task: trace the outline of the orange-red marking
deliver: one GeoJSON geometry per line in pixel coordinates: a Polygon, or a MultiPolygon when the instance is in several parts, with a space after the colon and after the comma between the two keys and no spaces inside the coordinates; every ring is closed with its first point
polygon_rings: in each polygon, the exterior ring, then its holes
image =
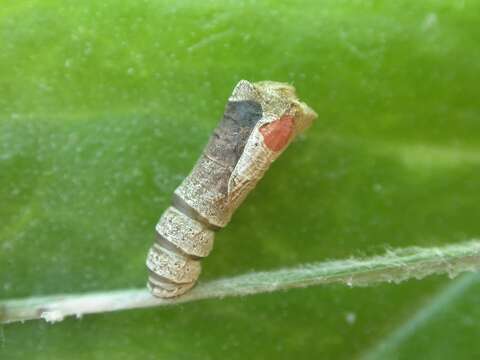
{"type": "Polygon", "coordinates": [[[265,144],[270,150],[277,152],[281,150],[287,145],[290,138],[293,134],[294,128],[294,120],[293,116],[289,115],[283,115],[281,118],[270,123],[263,125],[259,130],[262,135],[263,135],[265,144]]]}

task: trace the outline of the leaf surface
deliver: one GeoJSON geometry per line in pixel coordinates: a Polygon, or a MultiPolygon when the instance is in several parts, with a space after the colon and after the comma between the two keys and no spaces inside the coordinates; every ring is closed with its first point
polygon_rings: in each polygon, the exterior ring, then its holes
{"type": "MultiPolygon", "coordinates": [[[[479,237],[480,129],[480,104],[477,96],[480,82],[480,3],[457,1],[313,1],[297,2],[179,1],[86,1],[71,3],[54,0],[4,1],[0,7],[0,299],[143,286],[146,280],[144,261],[158,218],[169,203],[172,192],[190,170],[221,116],[230,91],[239,79],[283,81],[293,83],[302,99],[320,114],[313,127],[280,158],[235,215],[230,225],[218,234],[214,252],[203,262],[203,280],[324,260],[380,253],[391,247],[442,245],[479,237]]],[[[51,325],[39,321],[0,328],[0,354],[3,359],[164,359],[326,358],[347,359],[374,356],[396,359],[469,359],[479,354],[478,280],[437,278],[361,289],[337,286],[313,288],[242,298],[206,301],[169,308],[96,315],[51,325]],[[409,326],[417,315],[439,301],[442,305],[420,326],[409,326]],[[441,303],[445,290],[461,288],[460,295],[441,303]],[[409,336],[396,336],[407,326],[409,336]]]]}

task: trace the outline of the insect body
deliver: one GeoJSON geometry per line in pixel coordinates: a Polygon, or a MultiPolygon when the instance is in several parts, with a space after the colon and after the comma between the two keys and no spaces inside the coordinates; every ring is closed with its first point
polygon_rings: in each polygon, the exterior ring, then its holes
{"type": "Polygon", "coordinates": [[[200,158],[191,172],[175,191],[172,205],[165,211],[156,227],[157,238],[154,244],[149,250],[146,263],[149,270],[148,286],[154,296],[166,298],[181,295],[194,286],[201,269],[200,262],[201,258],[208,256],[213,246],[215,231],[226,226],[234,212],[253,188],[276,158],[283,152],[296,135],[309,126],[316,116],[315,112],[297,99],[294,88],[286,84],[268,81],[255,83],[242,80],[236,86],[226,106],[223,118],[211,137],[200,158]]]}

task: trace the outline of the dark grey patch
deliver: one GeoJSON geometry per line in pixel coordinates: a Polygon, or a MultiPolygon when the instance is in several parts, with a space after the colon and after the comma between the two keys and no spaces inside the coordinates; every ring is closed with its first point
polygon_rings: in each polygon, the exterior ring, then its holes
{"type": "Polygon", "coordinates": [[[229,101],[226,106],[223,119],[215,130],[205,151],[207,156],[232,170],[236,164],[243,151],[247,140],[256,124],[262,117],[263,111],[260,103],[253,101],[229,101]]]}
{"type": "Polygon", "coordinates": [[[224,115],[224,120],[232,123],[236,126],[240,127],[244,127],[253,129],[255,125],[262,116],[262,108],[260,103],[253,101],[229,101],[226,106],[226,109],[224,115]]]}
{"type": "Polygon", "coordinates": [[[227,199],[229,178],[244,150],[245,145],[252,131],[263,115],[262,108],[258,102],[252,101],[239,101],[235,102],[229,101],[226,106],[223,118],[214,131],[201,157],[188,177],[196,184],[187,190],[190,198],[198,198],[204,205],[198,207],[203,211],[203,207],[209,207],[207,214],[200,214],[197,209],[192,208],[195,204],[190,205],[175,193],[173,199],[173,206],[187,216],[200,222],[212,229],[217,230],[222,227],[213,225],[205,217],[215,213],[220,214],[225,211],[229,212],[227,199]],[[208,197],[208,205],[205,196],[206,191],[214,197],[208,197]]]}

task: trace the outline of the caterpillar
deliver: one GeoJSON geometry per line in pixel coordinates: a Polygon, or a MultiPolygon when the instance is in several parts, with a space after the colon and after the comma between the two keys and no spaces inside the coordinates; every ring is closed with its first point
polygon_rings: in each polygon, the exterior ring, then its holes
{"type": "Polygon", "coordinates": [[[209,255],[213,247],[215,232],[227,225],[233,214],[268,169],[270,165],[288,146],[293,139],[310,125],[317,115],[310,107],[299,101],[292,86],[283,83],[268,81],[253,83],[242,79],[235,87],[226,105],[223,118],[213,133],[202,154],[191,172],[174,192],[172,204],[165,211],[156,226],[156,238],[148,253],[146,263],[149,273],[147,285],[153,295],[162,298],[169,298],[182,295],[194,286],[201,272],[200,260],[209,255]]]}

